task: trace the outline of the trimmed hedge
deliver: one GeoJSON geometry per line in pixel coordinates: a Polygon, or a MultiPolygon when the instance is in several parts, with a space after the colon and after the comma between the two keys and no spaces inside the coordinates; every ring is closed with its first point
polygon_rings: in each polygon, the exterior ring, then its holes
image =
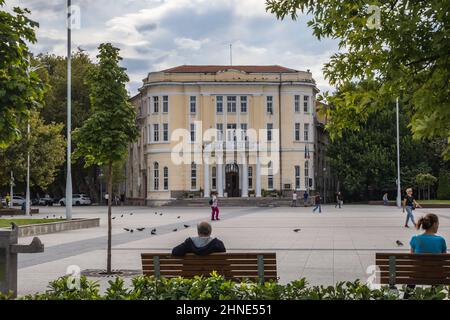
{"type": "MultiPolygon", "coordinates": [[[[340,282],[333,286],[310,286],[304,278],[284,285],[273,282],[266,282],[264,286],[250,281],[239,283],[227,280],[214,273],[209,277],[196,277],[191,279],[177,278],[167,279],[163,278],[158,280],[153,277],[140,276],[133,279],[131,287],[127,288],[122,278],[108,281],[109,285],[103,296],[100,292],[98,282],[89,281],[84,275],[80,280],[80,289],[73,289],[69,288],[67,277],[63,277],[51,282],[47,292],[19,297],[18,300],[395,300],[402,299],[406,289],[405,285],[399,290],[392,290],[385,286],[378,289],[371,289],[365,284],[357,280],[353,282],[340,282]]],[[[420,300],[446,300],[450,298],[450,285],[424,288],[418,287],[410,291],[409,299],[420,300]]],[[[0,300],[11,299],[11,296],[0,296],[0,300]]]]}

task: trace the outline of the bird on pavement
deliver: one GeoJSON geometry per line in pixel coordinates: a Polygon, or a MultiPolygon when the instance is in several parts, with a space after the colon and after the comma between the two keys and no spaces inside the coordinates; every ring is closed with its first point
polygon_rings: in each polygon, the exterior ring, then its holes
{"type": "Polygon", "coordinates": [[[403,243],[401,241],[397,240],[396,242],[397,246],[403,246],[403,243]]]}
{"type": "Polygon", "coordinates": [[[145,230],[145,228],[137,228],[138,232],[139,230],[140,232],[145,230]]]}
{"type": "Polygon", "coordinates": [[[135,231],[132,229],[129,231],[132,233],[135,231]]]}
{"type": "Polygon", "coordinates": [[[116,219],[116,217],[112,217],[112,220],[116,219]]]}
{"type": "Polygon", "coordinates": [[[182,216],[178,216],[177,219],[180,219],[181,217],[182,216]]]}
{"type": "Polygon", "coordinates": [[[298,232],[302,230],[300,229],[294,229],[293,231],[297,233],[298,232]]]}
{"type": "Polygon", "coordinates": [[[133,215],[135,213],[130,213],[130,215],[133,215]]]}
{"type": "Polygon", "coordinates": [[[121,218],[123,218],[123,214],[122,213],[121,218]]]}
{"type": "Polygon", "coordinates": [[[160,216],[164,215],[162,214],[164,213],[160,213],[160,216]]]}
{"type": "Polygon", "coordinates": [[[153,214],[157,215],[159,213],[156,212],[153,214]]]}
{"type": "Polygon", "coordinates": [[[189,228],[190,226],[185,224],[184,226],[185,228],[189,228]]]}
{"type": "Polygon", "coordinates": [[[173,232],[177,232],[179,230],[177,229],[173,229],[173,232]]]}
{"type": "Polygon", "coordinates": [[[156,229],[155,229],[151,231],[152,236],[153,235],[156,235],[156,229]]]}
{"type": "Polygon", "coordinates": [[[128,232],[131,230],[127,228],[124,228],[122,229],[128,232]]]}

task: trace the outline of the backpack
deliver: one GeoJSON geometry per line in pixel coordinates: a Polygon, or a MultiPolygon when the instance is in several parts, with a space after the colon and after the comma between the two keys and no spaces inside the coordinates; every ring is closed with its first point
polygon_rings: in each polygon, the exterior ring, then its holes
{"type": "Polygon", "coordinates": [[[209,204],[210,206],[213,205],[213,201],[212,197],[209,201],[209,204]]]}

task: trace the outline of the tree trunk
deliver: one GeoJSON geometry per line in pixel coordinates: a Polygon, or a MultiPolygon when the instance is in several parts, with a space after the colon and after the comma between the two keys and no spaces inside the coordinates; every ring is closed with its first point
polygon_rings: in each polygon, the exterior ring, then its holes
{"type": "Polygon", "coordinates": [[[109,275],[112,271],[111,266],[111,261],[112,233],[112,174],[113,176],[112,167],[112,161],[110,161],[108,167],[109,165],[108,176],[108,196],[109,194],[108,201],[108,235],[107,256],[107,272],[109,275]]]}

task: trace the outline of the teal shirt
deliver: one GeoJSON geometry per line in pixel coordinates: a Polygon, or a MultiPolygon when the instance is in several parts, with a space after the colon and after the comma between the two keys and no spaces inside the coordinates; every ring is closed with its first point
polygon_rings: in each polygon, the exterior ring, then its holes
{"type": "Polygon", "coordinates": [[[417,235],[413,236],[410,242],[410,245],[414,253],[433,253],[437,254],[442,253],[447,253],[447,248],[445,239],[441,236],[435,235],[421,234],[423,235],[417,235]]]}

